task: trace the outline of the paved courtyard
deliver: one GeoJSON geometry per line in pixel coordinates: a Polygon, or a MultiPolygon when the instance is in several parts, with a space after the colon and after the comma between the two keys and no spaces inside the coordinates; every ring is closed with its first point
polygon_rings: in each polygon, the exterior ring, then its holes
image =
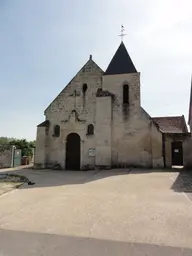
{"type": "Polygon", "coordinates": [[[0,255],[4,256],[41,255],[80,255],[84,256],[105,255],[127,255],[140,256],[165,255],[163,256],[192,255],[192,177],[185,173],[135,170],[89,171],[85,172],[45,171],[23,170],[16,172],[26,176],[35,183],[34,187],[26,184],[19,189],[12,191],[0,196],[0,255]]]}

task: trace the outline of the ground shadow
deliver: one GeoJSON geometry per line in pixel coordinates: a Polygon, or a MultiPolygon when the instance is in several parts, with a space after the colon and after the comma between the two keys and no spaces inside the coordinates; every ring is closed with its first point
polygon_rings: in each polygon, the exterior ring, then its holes
{"type": "Polygon", "coordinates": [[[103,179],[108,178],[115,176],[130,175],[128,174],[134,175],[139,174],[144,175],[149,173],[176,172],[178,173],[180,170],[180,173],[171,188],[175,191],[180,192],[192,192],[192,172],[187,172],[183,170],[173,169],[141,169],[136,168],[124,169],[99,170],[83,171],[76,171],[54,170],[36,170],[31,168],[29,169],[21,169],[9,171],[4,173],[21,175],[27,177],[31,181],[35,183],[35,184],[31,186],[26,183],[19,188],[21,189],[25,189],[41,187],[45,187],[60,186],[69,185],[84,184],[103,179]]]}
{"type": "Polygon", "coordinates": [[[182,170],[177,177],[173,184],[171,188],[176,192],[179,192],[192,193],[192,171],[184,170],[182,170]]]}
{"type": "Polygon", "coordinates": [[[68,236],[64,235],[48,234],[31,232],[21,231],[4,230],[0,230],[0,254],[8,256],[26,256],[30,255],[55,256],[61,255],[72,256],[78,255],[79,256],[96,256],[100,255],[105,256],[127,256],[125,255],[138,256],[144,255],[151,256],[174,256],[178,255],[183,256],[188,256],[192,255],[192,249],[187,248],[175,247],[142,243],[136,243],[117,241],[100,239],[81,237],[68,236]]]}
{"type": "Polygon", "coordinates": [[[5,172],[5,173],[21,175],[27,177],[29,181],[36,183],[32,186],[30,186],[26,183],[20,187],[20,189],[24,189],[42,187],[48,187],[57,186],[70,185],[83,184],[110,177],[115,176],[123,175],[127,175],[130,171],[125,169],[119,170],[103,170],[81,171],[68,171],[60,170],[62,171],[50,170],[44,170],[24,169],[19,169],[21,170],[13,171],[5,172]]]}
{"type": "Polygon", "coordinates": [[[130,173],[133,174],[141,174],[156,173],[169,173],[180,172],[181,170],[181,168],[158,168],[160,169],[156,168],[138,168],[134,167],[136,168],[130,168],[130,173]]]}

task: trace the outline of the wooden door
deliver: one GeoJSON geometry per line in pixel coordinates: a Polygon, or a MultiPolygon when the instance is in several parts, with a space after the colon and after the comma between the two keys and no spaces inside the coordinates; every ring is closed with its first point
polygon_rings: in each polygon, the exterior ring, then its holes
{"type": "Polygon", "coordinates": [[[66,169],[69,170],[80,170],[80,136],[76,133],[72,133],[67,136],[66,151],[66,169]]]}

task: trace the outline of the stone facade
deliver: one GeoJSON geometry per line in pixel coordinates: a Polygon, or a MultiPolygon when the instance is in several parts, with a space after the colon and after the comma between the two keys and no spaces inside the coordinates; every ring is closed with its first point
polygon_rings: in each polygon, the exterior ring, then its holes
{"type": "Polygon", "coordinates": [[[87,136],[87,126],[92,123],[95,128],[96,120],[96,94],[98,89],[102,87],[102,76],[103,72],[93,61],[90,56],[89,60],[85,65],[51,104],[45,111],[46,118],[50,124],[46,133],[46,127],[38,127],[37,132],[35,164],[40,167],[51,167],[55,164],[59,163],[65,169],[65,162],[66,151],[65,153],[67,135],[71,133],[78,133],[81,139],[81,168],[88,166],[92,167],[95,166],[95,157],[89,157],[88,152],[89,148],[96,148],[96,141],[95,136],[87,136]],[[60,137],[55,137],[53,136],[55,124],[60,126],[60,137]],[[83,84],[87,84],[87,89],[84,93],[82,89],[83,84]]]}
{"type": "Polygon", "coordinates": [[[0,168],[9,168],[13,166],[13,160],[14,148],[9,146],[0,146],[0,168]]]}
{"type": "MultiPolygon", "coordinates": [[[[146,112],[142,108],[140,102],[140,73],[137,72],[124,46],[122,43],[110,64],[109,72],[103,72],[92,59],[92,56],[83,67],[64,89],[49,106],[45,111],[46,121],[39,125],[37,129],[37,134],[35,164],[37,168],[52,168],[59,165],[62,169],[66,169],[67,147],[68,135],[74,133],[80,135],[80,169],[105,168],[118,167],[133,167],[137,166],[144,167],[164,167],[163,145],[162,132],[158,126],[146,112]],[[127,67],[126,69],[122,68],[122,74],[120,69],[121,63],[116,62],[122,59],[127,67]],[[94,130],[93,134],[88,134],[88,125],[93,125],[94,130]],[[128,86],[128,96],[124,95],[125,86],[128,86]],[[58,135],[55,134],[56,126],[59,127],[58,135]],[[117,56],[122,53],[127,56],[117,56]],[[115,73],[115,65],[118,69],[115,73]]],[[[76,146],[74,143],[74,155],[76,146]]]]}
{"type": "Polygon", "coordinates": [[[183,146],[184,150],[184,167],[187,169],[192,169],[192,137],[189,138],[189,139],[185,141],[183,146]]]}
{"type": "Polygon", "coordinates": [[[172,143],[175,142],[180,142],[182,143],[182,147],[183,153],[182,152],[183,158],[183,165],[185,165],[185,161],[188,154],[188,151],[186,151],[186,144],[187,146],[189,139],[190,141],[190,134],[188,133],[185,133],[181,134],[165,134],[165,164],[167,168],[171,168],[172,166],[172,143]]]}

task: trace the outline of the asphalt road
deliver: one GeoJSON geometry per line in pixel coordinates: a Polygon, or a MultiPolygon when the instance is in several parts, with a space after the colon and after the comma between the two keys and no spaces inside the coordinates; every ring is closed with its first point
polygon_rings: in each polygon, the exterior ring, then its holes
{"type": "Polygon", "coordinates": [[[192,256],[192,251],[191,249],[172,247],[140,243],[135,243],[116,241],[104,240],[89,238],[48,234],[33,233],[20,231],[0,231],[0,256],[11,256],[42,255],[51,256],[55,255],[86,256],[96,256],[100,255],[105,256],[142,256],[182,256],[180,255],[188,256],[192,256]]]}

